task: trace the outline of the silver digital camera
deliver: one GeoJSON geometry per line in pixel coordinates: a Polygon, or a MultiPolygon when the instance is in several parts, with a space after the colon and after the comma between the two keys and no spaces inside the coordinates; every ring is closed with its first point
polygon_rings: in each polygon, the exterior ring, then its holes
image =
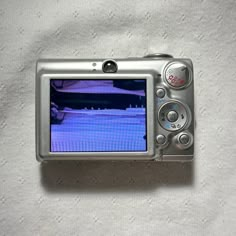
{"type": "Polygon", "coordinates": [[[58,160],[146,160],[169,161],[191,161],[194,154],[194,91],[193,66],[190,59],[175,58],[167,54],[152,54],[141,58],[109,59],[42,59],[37,62],[36,77],[36,148],[37,160],[41,161],[58,160]]]}

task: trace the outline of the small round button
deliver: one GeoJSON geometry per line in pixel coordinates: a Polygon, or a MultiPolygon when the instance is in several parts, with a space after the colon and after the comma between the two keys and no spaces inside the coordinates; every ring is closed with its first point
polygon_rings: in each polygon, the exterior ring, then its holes
{"type": "Polygon", "coordinates": [[[182,134],[179,138],[180,143],[184,145],[186,145],[190,142],[190,138],[189,135],[185,134],[182,134]]]}
{"type": "Polygon", "coordinates": [[[167,66],[167,68],[165,71],[165,79],[170,86],[174,88],[179,89],[187,86],[190,82],[190,73],[188,67],[184,64],[179,62],[175,62],[167,66]]]}
{"type": "Polygon", "coordinates": [[[178,113],[175,111],[169,111],[167,115],[167,117],[168,121],[173,122],[177,121],[178,117],[178,113]]]}
{"type": "Polygon", "coordinates": [[[156,139],[157,143],[160,144],[164,144],[166,141],[166,137],[163,135],[161,134],[157,136],[156,139]]]}
{"type": "Polygon", "coordinates": [[[175,143],[176,147],[177,147],[182,150],[184,150],[190,148],[193,144],[194,140],[193,139],[193,135],[188,131],[186,130],[182,132],[173,137],[173,143],[175,143]]]}
{"type": "Polygon", "coordinates": [[[161,88],[158,88],[156,91],[156,93],[157,97],[162,98],[165,96],[165,90],[161,88]]]}

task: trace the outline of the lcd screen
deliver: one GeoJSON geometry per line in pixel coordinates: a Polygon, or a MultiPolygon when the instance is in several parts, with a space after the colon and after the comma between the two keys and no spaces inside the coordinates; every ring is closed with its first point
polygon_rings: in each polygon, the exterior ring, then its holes
{"type": "Polygon", "coordinates": [[[147,128],[146,93],[146,80],[137,79],[91,80],[71,79],[73,80],[51,79],[50,82],[50,152],[141,152],[147,150],[147,137],[146,132],[147,128]]]}

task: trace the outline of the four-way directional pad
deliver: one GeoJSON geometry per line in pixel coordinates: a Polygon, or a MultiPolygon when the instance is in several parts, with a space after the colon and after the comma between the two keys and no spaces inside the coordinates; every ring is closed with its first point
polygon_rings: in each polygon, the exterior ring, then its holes
{"type": "Polygon", "coordinates": [[[162,105],[158,113],[158,119],[161,126],[165,129],[169,131],[176,131],[182,129],[186,124],[188,120],[188,117],[186,108],[182,103],[175,101],[171,101],[162,105]]]}

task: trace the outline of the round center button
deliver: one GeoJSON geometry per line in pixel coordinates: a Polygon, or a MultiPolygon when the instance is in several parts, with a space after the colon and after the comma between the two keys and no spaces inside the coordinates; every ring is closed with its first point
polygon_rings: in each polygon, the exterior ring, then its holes
{"type": "Polygon", "coordinates": [[[169,111],[167,114],[167,117],[168,121],[173,122],[177,121],[178,117],[178,113],[177,112],[172,110],[173,111],[169,111]]]}
{"type": "Polygon", "coordinates": [[[187,66],[184,64],[180,62],[175,62],[168,65],[165,71],[165,79],[169,85],[173,88],[178,89],[183,88],[190,84],[191,80],[191,75],[187,66]]]}

